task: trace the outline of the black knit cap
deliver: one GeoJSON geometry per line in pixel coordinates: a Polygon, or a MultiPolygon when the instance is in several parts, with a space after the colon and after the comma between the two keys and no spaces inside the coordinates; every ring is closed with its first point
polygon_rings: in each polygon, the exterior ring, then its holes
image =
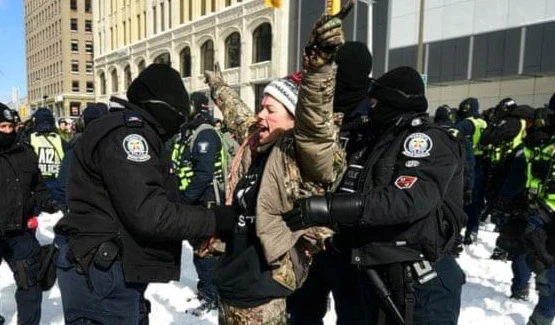
{"type": "Polygon", "coordinates": [[[133,80],[127,91],[127,96],[130,102],[136,104],[141,104],[141,102],[149,100],[157,100],[162,101],[172,106],[186,116],[189,114],[189,97],[178,72],[166,64],[151,64],[139,74],[137,78],[133,80]]]}
{"type": "Polygon", "coordinates": [[[373,58],[368,48],[363,42],[347,42],[342,45],[335,56],[335,62],[337,65],[335,94],[334,99],[334,111],[338,112],[347,113],[363,100],[366,97],[369,84],[369,75],[372,70],[373,58]]]}
{"type": "Polygon", "coordinates": [[[414,68],[403,66],[391,70],[376,80],[371,82],[371,86],[369,96],[376,99],[385,106],[400,110],[418,112],[425,112],[428,107],[428,103],[424,93],[425,91],[424,84],[420,75],[414,68]]]}

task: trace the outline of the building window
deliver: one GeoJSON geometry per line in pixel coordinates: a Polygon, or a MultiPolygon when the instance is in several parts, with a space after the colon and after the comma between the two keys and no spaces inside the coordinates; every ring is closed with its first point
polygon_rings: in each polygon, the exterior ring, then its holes
{"type": "Polygon", "coordinates": [[[70,29],[72,31],[78,31],[78,20],[76,18],[72,18],[71,20],[70,29]]]}
{"type": "Polygon", "coordinates": [[[211,70],[215,69],[214,68],[214,47],[212,39],[207,41],[202,44],[201,49],[201,60],[200,71],[211,70]]]}
{"type": "Polygon", "coordinates": [[[111,83],[112,89],[111,89],[113,93],[117,93],[118,91],[118,81],[117,70],[115,69],[113,69],[111,73],[111,83]]]}
{"type": "Polygon", "coordinates": [[[92,74],[93,72],[93,62],[91,61],[87,61],[86,64],[86,73],[88,74],[92,74]]]}
{"type": "Polygon", "coordinates": [[[211,0],[211,12],[215,12],[216,10],[216,0],[211,0]]]}
{"type": "Polygon", "coordinates": [[[255,111],[257,114],[260,110],[260,107],[264,93],[264,89],[267,85],[267,83],[263,83],[265,84],[256,84],[254,85],[255,97],[255,111]]]}
{"type": "Polygon", "coordinates": [[[225,0],[225,5],[226,7],[231,5],[231,0],[225,0]]]}
{"type": "Polygon", "coordinates": [[[73,80],[72,83],[72,92],[79,92],[79,81],[73,80]]]}
{"type": "Polygon", "coordinates": [[[79,72],[79,61],[77,60],[72,60],[71,63],[71,72],[79,72]]]}
{"type": "Polygon", "coordinates": [[[271,27],[269,23],[263,23],[254,30],[253,35],[253,63],[267,61],[271,61],[271,52],[272,34],[271,27]]]}
{"type": "Polygon", "coordinates": [[[79,50],[79,45],[78,40],[71,40],[71,51],[74,52],[78,52],[79,50]]]}
{"type": "Polygon", "coordinates": [[[171,0],[167,0],[168,6],[167,4],[168,10],[168,28],[171,29],[172,27],[172,7],[171,0]]]}
{"type": "Polygon", "coordinates": [[[208,0],[201,0],[201,16],[204,16],[206,13],[206,1],[208,0]]]}
{"type": "Polygon", "coordinates": [[[160,11],[161,31],[162,33],[165,29],[165,16],[164,5],[163,1],[160,5],[160,11]]]}
{"type": "Polygon", "coordinates": [[[181,73],[182,77],[190,77],[191,75],[191,54],[190,47],[185,47],[180,53],[181,73]]]}
{"type": "Polygon", "coordinates": [[[92,21],[90,20],[85,20],[85,32],[90,32],[88,33],[92,32],[92,21]]]}
{"type": "Polygon", "coordinates": [[[102,72],[99,77],[100,85],[100,89],[101,95],[105,95],[106,93],[106,81],[105,74],[102,72]]]}
{"type": "Polygon", "coordinates": [[[71,0],[70,2],[70,6],[71,10],[76,10],[78,9],[77,4],[77,0],[71,0]]]}
{"type": "Polygon", "coordinates": [[[156,7],[155,5],[152,9],[153,15],[153,34],[156,34],[157,32],[157,14],[156,7]]]}
{"type": "Polygon", "coordinates": [[[89,93],[93,93],[94,91],[94,83],[90,81],[87,81],[86,84],[86,92],[89,93]]]}
{"type": "Polygon", "coordinates": [[[143,71],[146,68],[146,64],[144,60],[141,60],[138,64],[138,69],[139,73],[143,71]]]}
{"type": "Polygon", "coordinates": [[[161,54],[156,57],[153,62],[159,64],[164,64],[171,65],[171,58],[169,53],[167,52],[162,54],[161,54]]]}
{"type": "Polygon", "coordinates": [[[92,12],[92,7],[91,0],[85,0],[85,12],[89,13],[92,12]]]}
{"type": "Polygon", "coordinates": [[[124,70],[124,75],[125,89],[128,89],[131,83],[132,79],[131,69],[129,65],[127,65],[124,70]]]}
{"type": "Polygon", "coordinates": [[[240,36],[238,32],[234,32],[226,38],[225,43],[225,68],[232,68],[240,66],[241,48],[241,43],[240,36]]]}
{"type": "Polygon", "coordinates": [[[189,7],[188,14],[188,20],[191,21],[193,20],[193,0],[189,0],[189,4],[188,9],[189,7]]]}
{"type": "Polygon", "coordinates": [[[93,42],[91,41],[86,41],[85,44],[85,52],[88,53],[92,54],[93,52],[93,42]]]}

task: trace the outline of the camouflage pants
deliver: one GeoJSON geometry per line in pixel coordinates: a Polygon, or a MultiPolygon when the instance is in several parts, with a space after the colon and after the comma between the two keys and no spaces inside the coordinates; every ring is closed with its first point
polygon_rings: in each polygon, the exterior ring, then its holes
{"type": "Polygon", "coordinates": [[[286,304],[284,297],[279,299],[275,299],[265,304],[251,308],[240,308],[232,306],[223,301],[220,301],[219,306],[219,313],[218,317],[219,321],[219,325],[287,325],[286,304]]]}

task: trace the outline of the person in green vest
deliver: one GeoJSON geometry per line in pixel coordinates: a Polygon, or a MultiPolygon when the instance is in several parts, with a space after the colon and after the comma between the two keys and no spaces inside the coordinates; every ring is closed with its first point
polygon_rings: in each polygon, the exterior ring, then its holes
{"type": "Polygon", "coordinates": [[[465,234],[463,242],[466,245],[472,244],[477,239],[480,213],[484,207],[485,189],[485,182],[483,163],[483,151],[480,145],[481,136],[487,125],[486,121],[479,115],[479,103],[476,98],[470,97],[460,103],[457,113],[458,121],[455,126],[460,132],[462,136],[466,137],[469,141],[471,145],[471,149],[474,156],[474,169],[470,172],[474,173],[471,178],[474,182],[470,193],[465,192],[465,203],[464,210],[468,217],[465,234]]]}
{"type": "Polygon", "coordinates": [[[552,324],[555,314],[555,269],[553,265],[555,253],[555,231],[553,221],[555,206],[555,173],[554,169],[555,157],[555,93],[552,99],[553,107],[541,108],[537,110],[534,126],[525,140],[526,147],[525,151],[527,160],[527,186],[531,209],[531,215],[528,219],[524,230],[523,241],[528,250],[526,260],[529,267],[536,275],[536,287],[539,297],[538,302],[528,321],[527,325],[545,325],[552,324]]]}
{"type": "MultiPolygon", "coordinates": [[[[175,140],[172,152],[172,162],[179,180],[179,190],[183,201],[189,204],[210,207],[216,205],[222,205],[225,197],[225,183],[227,172],[227,156],[220,135],[214,127],[214,121],[208,110],[208,98],[204,93],[196,92],[190,96],[193,111],[192,118],[181,127],[181,131],[175,140]]],[[[218,299],[217,290],[212,280],[214,270],[218,262],[218,254],[211,254],[201,257],[195,253],[192,258],[199,278],[197,285],[198,295],[201,305],[194,313],[199,315],[205,312],[216,309],[218,299]]],[[[196,252],[202,241],[189,240],[196,252]]]]}
{"type": "Polygon", "coordinates": [[[60,189],[57,179],[65,152],[69,148],[65,140],[56,132],[55,121],[53,114],[48,108],[40,108],[33,114],[33,129],[29,136],[29,142],[34,149],[38,157],[39,167],[42,177],[45,181],[48,191],[52,198],[60,202],[64,201],[63,194],[60,189]]]}

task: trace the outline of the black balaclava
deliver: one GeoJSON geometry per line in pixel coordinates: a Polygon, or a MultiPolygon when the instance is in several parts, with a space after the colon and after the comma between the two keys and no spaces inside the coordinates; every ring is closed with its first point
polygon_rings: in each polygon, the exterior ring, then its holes
{"type": "Polygon", "coordinates": [[[555,133],[555,112],[548,107],[544,107],[535,109],[534,113],[533,124],[531,128],[527,132],[526,136],[523,140],[525,146],[529,148],[533,148],[541,146],[555,133]]]}
{"type": "Polygon", "coordinates": [[[336,81],[334,99],[334,111],[344,113],[347,118],[353,109],[366,98],[369,84],[369,75],[372,69],[372,56],[365,44],[360,42],[346,42],[338,51],[335,57],[335,63],[337,64],[336,81]]]}
{"type": "Polygon", "coordinates": [[[152,64],[142,71],[129,87],[127,92],[127,96],[130,102],[140,106],[150,113],[156,120],[159,127],[163,130],[160,130],[162,139],[166,140],[177,133],[189,114],[190,109],[189,104],[189,97],[178,72],[166,64],[152,64]],[[160,101],[164,103],[155,102],[160,101]]]}
{"type": "Polygon", "coordinates": [[[385,132],[394,123],[405,114],[413,113],[425,113],[428,107],[428,103],[424,93],[424,85],[420,74],[414,69],[410,67],[400,67],[391,70],[376,80],[371,82],[371,87],[369,93],[369,97],[377,100],[377,104],[370,111],[370,123],[374,134],[379,135],[385,132]]]}
{"type": "MultiPolygon", "coordinates": [[[[0,150],[8,148],[14,144],[16,137],[16,133],[14,129],[11,133],[6,133],[0,132],[0,150]]],[[[14,124],[15,122],[15,118],[10,108],[0,102],[0,122],[8,122],[14,124]]]]}
{"type": "Polygon", "coordinates": [[[55,119],[51,111],[47,108],[39,108],[33,115],[34,127],[34,131],[41,133],[45,133],[54,132],[56,127],[55,126],[55,119]]]}
{"type": "Polygon", "coordinates": [[[434,117],[434,122],[437,123],[452,123],[452,119],[451,117],[452,111],[450,107],[446,105],[442,105],[437,108],[434,117]]]}

